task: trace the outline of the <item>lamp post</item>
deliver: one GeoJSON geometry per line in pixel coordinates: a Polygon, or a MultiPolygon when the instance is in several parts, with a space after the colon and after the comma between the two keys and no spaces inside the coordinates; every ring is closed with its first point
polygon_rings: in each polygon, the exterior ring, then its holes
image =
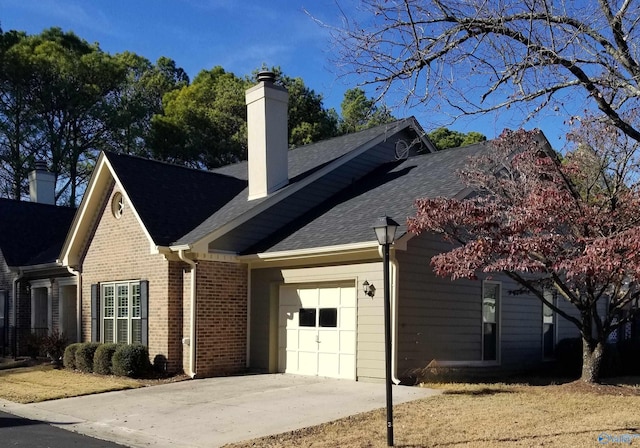
{"type": "Polygon", "coordinates": [[[389,246],[394,243],[396,230],[399,224],[389,217],[385,216],[378,219],[373,227],[378,241],[383,248],[384,289],[384,312],[385,346],[385,367],[386,399],[387,423],[387,446],[394,446],[394,441],[393,432],[392,387],[391,364],[391,333],[390,310],[390,284],[389,261],[389,246]]]}

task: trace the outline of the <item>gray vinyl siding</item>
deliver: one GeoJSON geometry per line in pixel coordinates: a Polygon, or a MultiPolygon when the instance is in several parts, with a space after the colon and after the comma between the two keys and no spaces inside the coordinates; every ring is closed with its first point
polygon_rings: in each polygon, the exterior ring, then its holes
{"type": "MultiPolygon", "coordinates": [[[[454,281],[435,275],[430,265],[431,256],[451,249],[451,245],[432,234],[424,234],[410,240],[406,251],[396,251],[400,274],[399,283],[398,376],[410,375],[412,371],[426,367],[432,361],[447,361],[478,362],[482,360],[482,280],[459,279],[454,281]]],[[[504,368],[539,362],[542,358],[542,306],[537,298],[527,295],[514,295],[509,293],[517,287],[511,280],[502,275],[494,275],[487,279],[501,284],[501,301],[499,311],[500,350],[499,361],[504,368]]]]}
{"type": "Polygon", "coordinates": [[[270,291],[284,284],[312,284],[318,286],[349,283],[354,284],[357,296],[357,323],[356,380],[384,379],[384,340],[382,264],[378,262],[348,265],[289,268],[263,268],[251,270],[250,364],[251,369],[262,371],[269,371],[270,331],[270,291]],[[366,280],[376,286],[377,290],[373,299],[363,293],[361,284],[366,280]]]}

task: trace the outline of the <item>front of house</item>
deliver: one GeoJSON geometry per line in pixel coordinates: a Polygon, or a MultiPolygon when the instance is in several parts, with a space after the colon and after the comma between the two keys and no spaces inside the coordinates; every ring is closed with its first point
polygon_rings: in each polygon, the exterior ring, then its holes
{"type": "MultiPolygon", "coordinates": [[[[377,217],[387,215],[402,223],[413,211],[414,199],[426,196],[461,197],[468,193],[455,174],[469,157],[483,152],[484,144],[437,152],[416,120],[411,118],[288,151],[287,145],[287,93],[267,76],[247,92],[249,135],[249,161],[205,172],[124,155],[102,153],[60,254],[62,264],[78,274],[81,339],[105,342],[144,343],[157,367],[174,372],[183,370],[193,377],[224,375],[246,371],[283,372],[360,380],[384,379],[384,357],[382,259],[372,224],[377,217]],[[373,293],[362,288],[365,281],[379,290],[373,293]]],[[[393,374],[399,378],[411,377],[435,360],[442,365],[512,368],[539,363],[552,354],[553,341],[574,331],[545,310],[534,297],[508,295],[513,286],[500,276],[456,281],[435,277],[429,265],[430,257],[446,248],[435,235],[411,235],[402,225],[392,250],[391,287],[393,374]]]]}

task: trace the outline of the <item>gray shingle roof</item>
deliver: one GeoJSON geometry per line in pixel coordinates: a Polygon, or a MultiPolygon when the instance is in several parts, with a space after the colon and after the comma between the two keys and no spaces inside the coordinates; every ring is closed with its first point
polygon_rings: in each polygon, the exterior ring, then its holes
{"type": "Polygon", "coordinates": [[[8,266],[31,266],[43,264],[54,263],[58,257],[75,213],[74,208],[43,204],[0,198],[0,248],[8,266]]]}
{"type": "Polygon", "coordinates": [[[104,153],[112,166],[154,242],[162,247],[169,245],[201,223],[212,214],[219,210],[245,189],[248,182],[233,177],[201,170],[197,170],[127,155],[111,153],[104,153]]]}
{"type": "Polygon", "coordinates": [[[249,249],[246,253],[273,252],[365,242],[375,240],[372,225],[377,217],[387,215],[393,218],[401,224],[398,236],[406,232],[405,219],[414,213],[414,202],[419,197],[453,197],[465,187],[456,173],[465,166],[469,157],[480,153],[485,147],[484,143],[473,145],[412,157],[403,161],[385,164],[350,187],[332,198],[288,227],[282,229],[275,235],[249,249]]]}
{"type": "MultiPolygon", "coordinates": [[[[393,135],[409,123],[414,122],[414,118],[408,118],[391,123],[379,126],[355,133],[300,147],[289,152],[289,185],[283,188],[274,194],[286,193],[288,189],[300,182],[316,170],[386,134],[393,135]]],[[[189,244],[199,240],[236,217],[267,201],[271,196],[250,201],[247,200],[248,195],[247,191],[242,191],[212,214],[198,226],[177,240],[175,245],[189,244]]],[[[245,161],[212,170],[214,173],[227,175],[246,181],[248,173],[248,163],[245,161]]]]}

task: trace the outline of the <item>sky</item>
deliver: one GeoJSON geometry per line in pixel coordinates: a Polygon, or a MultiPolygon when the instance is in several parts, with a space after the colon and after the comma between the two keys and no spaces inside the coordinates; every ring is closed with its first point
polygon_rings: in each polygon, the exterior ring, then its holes
{"type": "MultiPolygon", "coordinates": [[[[0,0],[0,25],[4,31],[13,29],[35,34],[54,26],[73,32],[89,42],[99,44],[102,50],[112,54],[131,51],[154,62],[162,55],[171,58],[193,78],[199,71],[219,66],[241,77],[262,66],[280,66],[285,75],[302,78],[307,86],[324,97],[324,107],[339,110],[346,89],[357,87],[358,79],[343,77],[332,61],[334,50],[330,30],[318,22],[340,27],[345,13],[351,20],[361,14],[354,0],[82,0],[0,0]]],[[[400,108],[391,95],[387,103],[396,118],[414,115],[427,132],[443,125],[462,132],[478,131],[493,139],[506,127],[516,128],[523,125],[518,111],[502,112],[483,117],[469,118],[450,124],[448,118],[438,115],[424,107],[400,108]]],[[[543,130],[554,147],[564,134],[556,116],[536,121],[535,126],[543,130]]],[[[375,96],[373,89],[365,89],[369,97],[375,96]]],[[[535,127],[529,123],[525,127],[535,127]]]]}

